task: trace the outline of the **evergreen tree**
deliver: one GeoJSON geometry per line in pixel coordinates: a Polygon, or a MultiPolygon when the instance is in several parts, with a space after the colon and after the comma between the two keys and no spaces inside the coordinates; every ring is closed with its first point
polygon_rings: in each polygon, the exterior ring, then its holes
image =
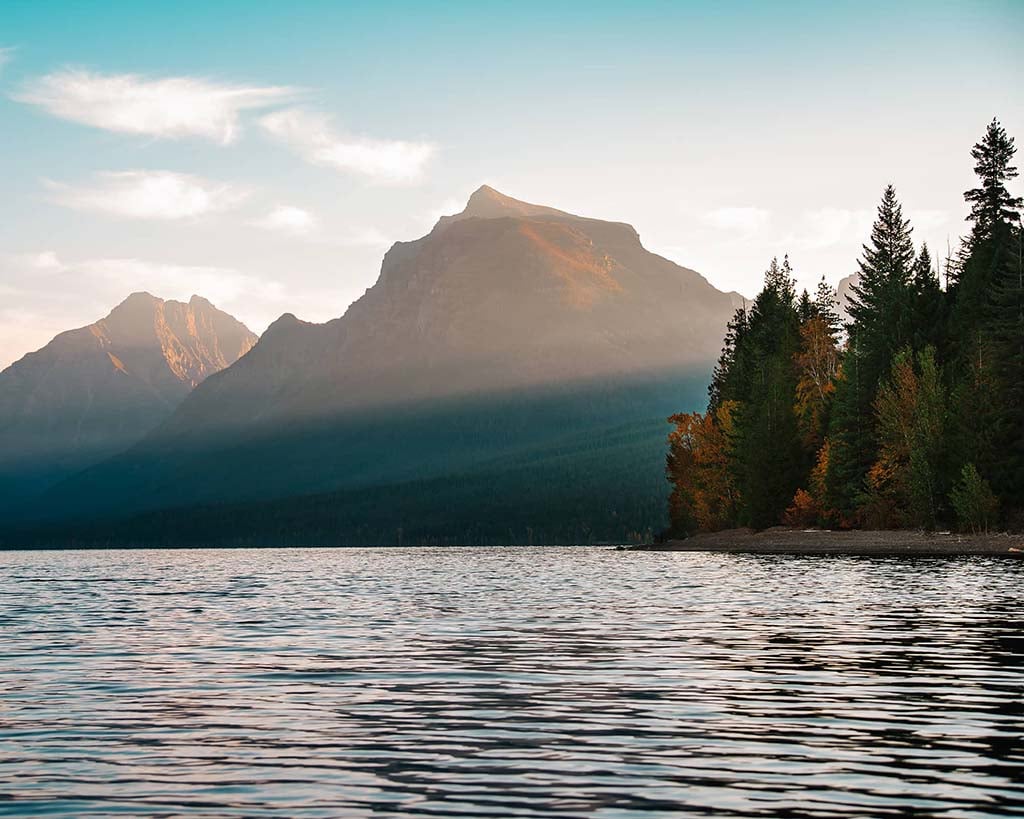
{"type": "Polygon", "coordinates": [[[750,381],[737,409],[733,448],[736,455],[736,475],[741,502],[740,521],[757,528],[778,524],[806,471],[794,403],[796,375],[793,359],[799,348],[799,319],[795,304],[795,286],[787,257],[781,266],[774,259],[765,275],[765,286],[751,307],[747,340],[750,381]]]}
{"type": "Polygon", "coordinates": [[[828,502],[849,523],[853,523],[864,497],[867,474],[875,460],[876,438],[873,406],[880,381],[888,374],[893,357],[909,340],[912,319],[910,313],[914,252],[909,221],[904,219],[893,186],[887,185],[871,232],[870,243],[865,245],[859,262],[860,282],[851,288],[849,338],[842,364],[843,377],[837,383],[829,434],[832,443],[827,481],[828,502]]]}
{"type": "Polygon", "coordinates": [[[965,346],[960,357],[971,357],[981,335],[984,342],[983,313],[989,298],[995,273],[1005,264],[1013,227],[1020,222],[1021,197],[1012,197],[1006,187],[1007,182],[1017,177],[1019,171],[1011,164],[1016,151],[1013,138],[1008,136],[998,121],[992,120],[982,140],[973,147],[971,154],[975,161],[974,169],[979,179],[979,186],[965,192],[964,198],[972,207],[967,219],[971,224],[971,231],[961,251],[951,288],[954,297],[956,329],[965,346]]]}
{"type": "Polygon", "coordinates": [[[993,465],[992,483],[1010,512],[1024,510],[1024,232],[1018,229],[1014,232],[1008,253],[997,271],[987,312],[988,324],[992,335],[996,402],[992,415],[994,448],[998,455],[993,465]]]}
{"type": "Polygon", "coordinates": [[[1014,238],[1019,232],[1021,198],[1010,195],[1005,185],[1018,175],[1012,162],[1017,148],[997,120],[991,121],[982,140],[971,151],[980,185],[964,193],[970,208],[971,233],[964,244],[952,287],[951,356],[953,363],[955,433],[950,442],[955,464],[974,463],[982,477],[992,480],[997,491],[1011,495],[1015,504],[1020,501],[1020,485],[1016,468],[1005,466],[1016,458],[1013,430],[1020,427],[1018,404],[1011,403],[1018,394],[1019,378],[1014,380],[1017,340],[1015,336],[1014,294],[1020,287],[1013,282],[1017,264],[1014,238]]]}
{"type": "Polygon", "coordinates": [[[962,529],[977,533],[988,532],[991,524],[994,520],[998,509],[998,500],[988,483],[979,473],[973,463],[966,463],[961,471],[960,478],[950,494],[950,500],[955,510],[962,529]]]}
{"type": "Polygon", "coordinates": [[[842,331],[842,324],[838,310],[838,300],[836,289],[827,283],[823,275],[817,286],[814,302],[814,308],[817,314],[825,323],[833,339],[838,339],[842,331]]]}
{"type": "Polygon", "coordinates": [[[915,257],[909,220],[905,220],[893,186],[888,184],[884,192],[871,233],[870,243],[863,246],[862,257],[859,261],[859,282],[853,286],[849,310],[863,357],[864,378],[872,401],[878,384],[888,371],[890,363],[897,352],[908,343],[910,292],[910,285],[915,257]]]}
{"type": "Polygon", "coordinates": [[[756,302],[735,314],[711,385],[709,415],[678,416],[670,469],[674,474],[674,520],[708,528],[743,523],[762,528],[784,520],[799,526],[816,520],[843,526],[912,524],[932,528],[948,514],[947,494],[963,525],[980,531],[993,523],[1000,499],[1011,522],[1024,523],[1024,230],[1020,225],[1021,198],[1010,195],[1006,185],[1016,177],[1014,142],[994,120],[972,152],[980,184],[966,193],[972,227],[952,266],[947,259],[947,286],[944,291],[926,244],[917,256],[893,186],[886,187],[868,243],[863,248],[843,350],[835,291],[822,279],[813,298],[805,291],[797,298],[788,258],[771,264],[756,302]]]}
{"type": "Polygon", "coordinates": [[[935,356],[935,347],[928,346],[917,355],[918,394],[912,428],[909,468],[909,489],[908,506],[914,523],[930,531],[935,529],[941,510],[944,493],[943,480],[945,447],[944,436],[947,417],[947,401],[946,392],[935,356]]]}
{"type": "Polygon", "coordinates": [[[927,244],[923,244],[920,252],[914,264],[911,282],[910,330],[909,341],[914,350],[921,351],[930,345],[941,351],[945,351],[946,337],[946,307],[945,296],[939,284],[937,270],[933,270],[931,256],[927,244]]]}
{"type": "Polygon", "coordinates": [[[714,370],[709,388],[709,412],[713,414],[723,402],[730,400],[739,400],[744,391],[747,378],[745,342],[748,328],[748,312],[745,306],[736,310],[732,319],[728,324],[722,351],[714,370]]]}
{"type": "Polygon", "coordinates": [[[1003,230],[1006,225],[1020,224],[1020,210],[1024,204],[1024,199],[1010,195],[1006,187],[1007,182],[1017,177],[1018,171],[1011,163],[1016,152],[1013,138],[1009,137],[997,119],[993,118],[981,142],[975,145],[970,154],[976,160],[975,170],[981,185],[964,193],[965,201],[971,204],[971,212],[968,218],[973,224],[970,242],[974,245],[986,241],[1003,230]]]}
{"type": "Polygon", "coordinates": [[[801,323],[807,322],[816,315],[816,308],[807,290],[805,288],[801,294],[797,308],[798,317],[801,323]]]}
{"type": "Polygon", "coordinates": [[[851,328],[851,336],[843,353],[834,393],[828,427],[830,448],[825,474],[824,502],[835,514],[837,523],[842,526],[854,526],[858,521],[858,511],[863,500],[866,487],[865,480],[876,454],[874,427],[870,409],[871,395],[863,375],[863,356],[855,328],[851,328]]]}

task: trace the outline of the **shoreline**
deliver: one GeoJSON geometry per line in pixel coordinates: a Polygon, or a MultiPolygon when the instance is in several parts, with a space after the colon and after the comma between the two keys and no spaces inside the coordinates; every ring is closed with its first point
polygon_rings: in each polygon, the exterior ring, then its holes
{"type": "Polygon", "coordinates": [[[784,527],[774,527],[766,530],[736,529],[710,533],[701,533],[684,540],[670,540],[663,543],[626,547],[629,551],[696,552],[743,554],[877,556],[957,556],[980,555],[1024,558],[1024,534],[994,533],[976,535],[950,532],[932,533],[910,530],[841,530],[795,529],[784,527]]]}

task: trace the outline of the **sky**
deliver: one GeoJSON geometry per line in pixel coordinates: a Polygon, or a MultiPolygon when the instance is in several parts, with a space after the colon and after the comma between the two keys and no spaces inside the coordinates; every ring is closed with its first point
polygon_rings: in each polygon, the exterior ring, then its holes
{"type": "Polygon", "coordinates": [[[472,190],[486,183],[515,198],[635,225],[646,247],[704,275],[718,288],[754,295],[771,257],[788,253],[802,286],[851,274],[885,184],[893,182],[916,236],[941,254],[965,232],[962,192],[974,183],[969,150],[993,116],[1024,141],[1024,1],[944,2],[551,2],[202,2],[148,3],[1,0],[0,46],[0,367],[43,345],[58,332],[96,321],[134,290],[182,300],[198,292],[260,332],[285,311],[314,322],[336,318],[375,281],[389,245],[422,237],[442,214],[460,211],[472,190]]]}

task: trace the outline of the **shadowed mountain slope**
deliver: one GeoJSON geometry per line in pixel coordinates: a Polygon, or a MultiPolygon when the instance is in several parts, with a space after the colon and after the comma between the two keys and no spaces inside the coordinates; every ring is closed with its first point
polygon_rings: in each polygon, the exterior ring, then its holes
{"type": "Polygon", "coordinates": [[[196,295],[187,303],[164,301],[146,293],[135,293],[96,323],[58,335],[38,352],[30,353],[0,373],[0,507],[19,502],[72,473],[127,448],[169,417],[190,391],[211,374],[230,365],[251,348],[257,339],[244,325],[196,295]]]}
{"type": "MultiPolygon", "coordinates": [[[[45,512],[75,519],[142,513],[158,509],[284,499],[377,488],[382,499],[400,483],[453,503],[428,537],[459,537],[481,509],[479,498],[488,492],[514,507],[524,485],[549,486],[556,479],[564,484],[587,463],[586,484],[605,496],[601,520],[620,519],[625,528],[659,524],[662,515],[664,417],[672,411],[698,407],[735,300],[694,272],[647,251],[630,225],[585,218],[511,199],[486,186],[475,192],[462,213],[441,219],[427,237],[393,246],[386,254],[377,283],[340,318],[319,326],[285,315],[272,325],[249,354],[196,389],[166,423],[126,454],[89,471],[51,492],[45,512]],[[601,459],[602,442],[613,440],[621,465],[644,477],[628,486],[615,462],[601,459]]],[[[586,529],[587,510],[559,511],[557,501],[545,504],[530,528],[569,532],[557,518],[570,515],[586,529]]],[[[372,519],[380,537],[393,526],[387,510],[365,502],[365,514],[345,517],[340,527],[351,534],[372,519]]],[[[412,509],[430,506],[393,493],[412,509]]],[[[337,501],[352,510],[352,494],[337,501]]]]}

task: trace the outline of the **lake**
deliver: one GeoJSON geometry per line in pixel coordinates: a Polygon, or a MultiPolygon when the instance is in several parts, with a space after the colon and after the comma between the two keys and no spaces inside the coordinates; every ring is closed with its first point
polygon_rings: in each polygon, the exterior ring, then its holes
{"type": "Polygon", "coordinates": [[[1004,816],[1024,814],[1024,562],[988,558],[908,559],[740,556],[557,548],[188,550],[0,552],[0,814],[23,816],[522,816],[623,817],[676,816],[1004,816]]]}

